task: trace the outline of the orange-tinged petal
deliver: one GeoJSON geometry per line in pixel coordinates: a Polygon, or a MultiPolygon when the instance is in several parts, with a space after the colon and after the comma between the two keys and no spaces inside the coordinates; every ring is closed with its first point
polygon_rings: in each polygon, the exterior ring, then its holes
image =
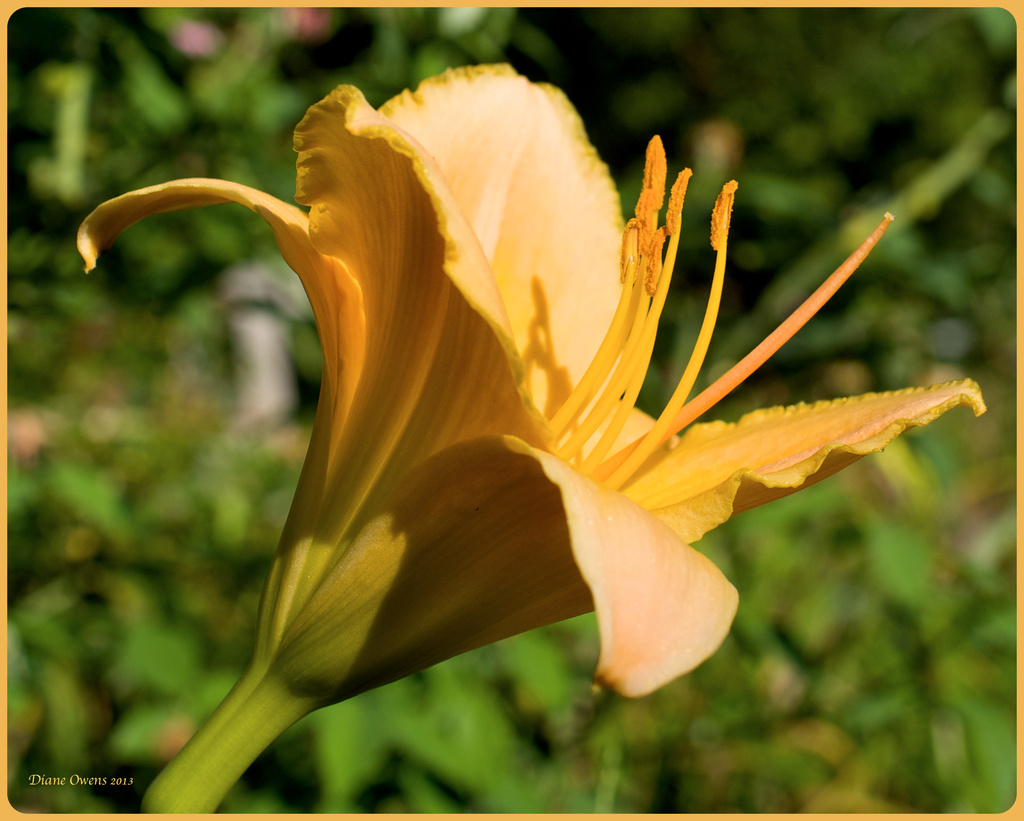
{"type": "MultiPolygon", "coordinates": [[[[355,549],[353,541],[369,520],[385,509],[410,470],[442,449],[476,436],[514,431],[537,442],[542,441],[519,396],[503,350],[489,327],[454,288],[434,278],[432,288],[421,287],[425,277],[410,284],[428,315],[414,319],[418,333],[372,333],[371,301],[367,299],[367,362],[344,429],[330,428],[338,438],[315,517],[290,516],[267,586],[275,598],[261,612],[261,634],[274,644],[329,572],[347,564],[346,552],[355,549]]],[[[413,275],[422,269],[411,267],[413,275]]]]}
{"type": "Polygon", "coordinates": [[[414,138],[437,166],[480,242],[504,299],[516,343],[530,370],[530,384],[538,405],[550,416],[559,406],[593,357],[619,297],[618,256],[622,230],[620,201],[608,171],[589,142],[578,115],[558,89],[531,83],[505,65],[456,69],[423,82],[415,92],[404,92],[381,107],[381,114],[414,138]]]}
{"type": "Polygon", "coordinates": [[[714,422],[690,427],[673,448],[654,454],[622,491],[649,509],[675,529],[685,541],[693,541],[734,514],[794,492],[840,470],[865,455],[878,451],[908,428],[927,424],[955,406],[969,406],[978,416],[986,410],[978,387],[971,379],[934,386],[756,411],[734,423],[714,422]]]}
{"type": "Polygon", "coordinates": [[[319,544],[339,544],[331,559],[348,548],[342,537],[362,511],[377,509],[406,469],[456,441],[490,433],[510,433],[539,444],[545,440],[546,423],[530,402],[524,383],[524,370],[508,331],[507,317],[485,257],[434,163],[407,137],[371,108],[356,88],[342,86],[309,110],[294,134],[298,158],[297,199],[310,206],[310,235],[315,248],[341,261],[360,285],[366,317],[366,360],[356,399],[332,455],[331,498],[324,500],[323,514],[311,533],[293,534],[296,545],[307,535],[319,544]]]}
{"type": "Polygon", "coordinates": [[[276,668],[296,692],[336,701],[404,676],[452,656],[514,634],[592,610],[591,596],[574,562],[561,496],[522,441],[483,436],[439,452],[406,475],[367,523],[282,637],[276,668]]]}
{"type": "Polygon", "coordinates": [[[364,286],[381,292],[382,298],[401,299],[409,277],[406,266],[409,254],[423,246],[424,255],[439,264],[430,277],[448,277],[498,334],[511,332],[503,301],[480,245],[437,165],[415,140],[373,109],[355,86],[340,86],[309,109],[296,128],[293,142],[298,153],[296,200],[310,207],[310,235],[317,248],[347,263],[364,286]]]}
{"type": "Polygon", "coordinates": [[[717,649],[728,633],[738,605],[738,592],[713,563],[680,539],[669,527],[627,497],[594,482],[551,455],[536,454],[547,475],[560,489],[576,561],[593,597],[601,641],[596,681],[630,697],[645,695],[697,666],[717,649]]]}

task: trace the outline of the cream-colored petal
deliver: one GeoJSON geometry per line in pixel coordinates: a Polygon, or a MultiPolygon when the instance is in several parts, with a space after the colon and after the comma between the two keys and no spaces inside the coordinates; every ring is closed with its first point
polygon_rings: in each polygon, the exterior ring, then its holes
{"type": "Polygon", "coordinates": [[[284,634],[276,663],[284,679],[300,691],[336,701],[415,672],[449,657],[517,633],[592,610],[591,596],[574,562],[561,497],[526,445],[516,440],[484,437],[443,450],[407,474],[357,535],[284,634]]]}
{"type": "Polygon", "coordinates": [[[876,452],[910,427],[925,425],[955,406],[969,406],[978,416],[986,410],[978,387],[971,379],[924,388],[846,398],[833,401],[760,410],[747,415],[736,423],[714,422],[690,427],[673,448],[654,454],[622,491],[672,526],[683,539],[692,542],[736,513],[792,493],[840,470],[868,453],[876,452]]]}
{"type": "Polygon", "coordinates": [[[618,261],[622,227],[620,201],[608,171],[589,142],[577,113],[557,88],[531,83],[506,66],[482,66],[452,70],[423,82],[415,92],[404,92],[381,107],[381,114],[411,136],[437,166],[480,241],[506,305],[513,335],[530,371],[530,385],[539,406],[550,416],[559,406],[591,360],[608,325],[620,293],[618,261]]]}
{"type": "Polygon", "coordinates": [[[536,456],[551,480],[560,487],[576,562],[592,593],[601,639],[601,649],[596,681],[630,697],[645,695],[697,666],[717,649],[728,633],[738,605],[738,592],[713,563],[678,537],[671,529],[627,497],[590,480],[554,457],[539,452],[536,456]]]}

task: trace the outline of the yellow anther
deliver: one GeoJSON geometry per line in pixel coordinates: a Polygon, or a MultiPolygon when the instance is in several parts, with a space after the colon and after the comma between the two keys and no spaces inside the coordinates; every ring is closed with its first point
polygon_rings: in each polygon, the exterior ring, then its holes
{"type": "Polygon", "coordinates": [[[654,232],[657,221],[657,215],[663,205],[667,175],[667,162],[661,136],[655,135],[649,142],[646,153],[642,190],[635,209],[636,218],[641,222],[643,234],[648,235],[654,232]]]}
{"type": "Polygon", "coordinates": [[[656,292],[658,283],[662,270],[662,252],[667,235],[666,228],[662,227],[653,234],[644,255],[646,259],[645,282],[645,287],[647,294],[653,296],[656,292]]]}
{"type": "Polygon", "coordinates": [[[643,190],[648,191],[654,191],[659,195],[661,200],[657,204],[659,210],[663,202],[664,193],[667,177],[667,161],[662,141],[659,135],[654,135],[650,141],[646,150],[643,183],[643,190]]]}
{"type": "Polygon", "coordinates": [[[729,182],[724,186],[715,203],[711,224],[711,244],[713,249],[717,251],[723,249],[727,240],[734,196],[738,183],[734,180],[729,182]]]}
{"type": "Polygon", "coordinates": [[[620,283],[625,284],[630,277],[629,273],[631,269],[635,270],[639,263],[639,236],[640,228],[637,218],[631,218],[627,223],[623,233],[620,254],[620,283]]]}
{"type": "Polygon", "coordinates": [[[666,229],[669,236],[677,234],[680,229],[680,218],[688,183],[692,173],[691,169],[685,168],[678,176],[672,187],[669,198],[668,210],[666,214],[666,229]]]}

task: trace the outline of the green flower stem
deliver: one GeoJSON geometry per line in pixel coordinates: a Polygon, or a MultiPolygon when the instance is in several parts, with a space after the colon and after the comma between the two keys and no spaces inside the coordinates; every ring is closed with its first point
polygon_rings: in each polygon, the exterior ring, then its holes
{"type": "Polygon", "coordinates": [[[214,812],[230,789],[260,753],[286,729],[315,708],[314,702],[296,697],[263,669],[255,670],[250,667],[216,710],[180,752],[157,777],[144,796],[141,806],[144,812],[183,813],[214,812]]]}

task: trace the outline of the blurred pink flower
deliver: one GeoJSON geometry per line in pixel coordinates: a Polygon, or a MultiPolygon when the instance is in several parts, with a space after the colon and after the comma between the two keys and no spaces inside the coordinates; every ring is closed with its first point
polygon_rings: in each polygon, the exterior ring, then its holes
{"type": "Polygon", "coordinates": [[[279,10],[280,16],[286,30],[293,39],[304,44],[313,45],[324,42],[329,37],[331,21],[331,11],[327,8],[283,8],[279,10]]]}
{"type": "Polygon", "coordinates": [[[210,56],[220,48],[224,39],[223,34],[219,28],[211,23],[192,20],[182,20],[175,24],[169,35],[170,42],[180,52],[193,59],[210,56]]]}

